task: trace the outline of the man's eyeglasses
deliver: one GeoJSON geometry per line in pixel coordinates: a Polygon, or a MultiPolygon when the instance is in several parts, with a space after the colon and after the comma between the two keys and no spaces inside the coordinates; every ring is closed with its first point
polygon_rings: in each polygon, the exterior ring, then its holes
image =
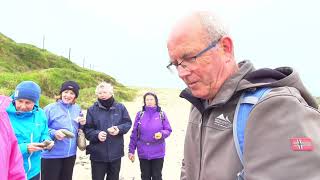
{"type": "Polygon", "coordinates": [[[209,46],[204,49],[194,56],[186,58],[180,59],[182,61],[178,62],[179,58],[177,61],[173,62],[172,61],[166,66],[170,71],[171,72],[175,72],[178,68],[180,65],[183,69],[187,69],[191,62],[197,61],[195,60],[206,52],[215,47],[220,40],[221,38],[218,39],[210,43],[209,46]]]}

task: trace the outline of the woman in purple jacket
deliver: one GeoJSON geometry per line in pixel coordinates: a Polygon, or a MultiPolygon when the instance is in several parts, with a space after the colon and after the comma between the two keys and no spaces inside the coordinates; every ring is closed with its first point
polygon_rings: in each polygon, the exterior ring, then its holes
{"type": "Polygon", "coordinates": [[[165,152],[165,140],[170,134],[172,130],[167,117],[158,104],[158,99],[155,93],[148,92],[143,96],[144,104],[142,111],[139,111],[136,116],[131,136],[130,137],[129,152],[128,156],[131,161],[134,161],[134,154],[136,147],[137,149],[138,155],[140,163],[141,175],[142,180],[162,180],[162,169],[164,160],[165,152]]]}

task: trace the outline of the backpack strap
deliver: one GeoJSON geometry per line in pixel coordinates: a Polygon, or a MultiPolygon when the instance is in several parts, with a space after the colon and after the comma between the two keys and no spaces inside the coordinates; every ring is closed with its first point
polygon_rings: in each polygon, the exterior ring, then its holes
{"type": "MultiPolygon", "coordinates": [[[[247,91],[243,92],[237,104],[234,116],[233,127],[233,136],[236,149],[237,153],[242,165],[243,165],[243,154],[244,138],[246,125],[249,115],[255,104],[257,104],[259,100],[272,90],[268,87],[262,87],[256,89],[252,91],[247,91]]],[[[237,178],[239,180],[243,179],[244,172],[242,169],[242,171],[238,173],[237,178]]]]}
{"type": "Polygon", "coordinates": [[[161,118],[162,122],[166,119],[165,118],[164,114],[162,110],[160,110],[159,114],[160,116],[160,120],[161,118]]]}
{"type": "Polygon", "coordinates": [[[138,119],[140,123],[142,117],[143,117],[145,111],[140,111],[139,114],[139,118],[138,119]]]}
{"type": "Polygon", "coordinates": [[[140,129],[141,123],[141,119],[144,114],[144,111],[140,111],[138,117],[137,133],[137,135],[138,141],[140,138],[140,133],[141,135],[140,129]]]}

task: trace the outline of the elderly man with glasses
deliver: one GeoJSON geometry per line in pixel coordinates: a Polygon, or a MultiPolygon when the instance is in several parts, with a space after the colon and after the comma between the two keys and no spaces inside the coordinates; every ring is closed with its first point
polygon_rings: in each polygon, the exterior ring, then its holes
{"type": "Polygon", "coordinates": [[[296,71],[288,67],[273,69],[266,68],[255,70],[250,61],[243,61],[237,64],[234,55],[233,41],[224,28],[210,12],[195,12],[179,21],[174,27],[169,37],[167,45],[171,61],[167,67],[172,72],[176,72],[188,87],[179,95],[192,103],[185,141],[184,156],[182,167],[181,180],[233,180],[237,179],[256,180],[282,180],[287,179],[304,180],[318,179],[320,174],[317,169],[320,165],[320,143],[319,139],[320,127],[320,113],[316,110],[318,106],[312,96],[303,85],[296,71]],[[241,151],[243,156],[239,155],[237,144],[234,138],[234,134],[237,130],[234,123],[237,118],[236,109],[241,96],[246,92],[254,92],[259,89],[267,89],[251,108],[245,124],[241,151]]]}

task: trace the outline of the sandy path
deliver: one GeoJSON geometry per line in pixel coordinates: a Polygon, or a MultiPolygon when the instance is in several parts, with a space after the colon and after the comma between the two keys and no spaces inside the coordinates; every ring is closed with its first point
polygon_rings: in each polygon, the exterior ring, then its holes
{"type": "MultiPolygon", "coordinates": [[[[159,98],[160,105],[166,113],[168,117],[173,130],[172,134],[166,141],[167,144],[166,149],[166,154],[163,171],[163,180],[175,180],[179,179],[180,173],[180,169],[183,152],[183,148],[185,132],[190,105],[186,100],[179,98],[180,90],[166,89],[142,89],[139,93],[138,98],[133,102],[126,102],[124,103],[128,110],[132,119],[134,118],[137,111],[141,109],[142,103],[142,97],[144,93],[149,91],[156,92],[159,98]]],[[[136,180],[141,179],[140,176],[139,162],[137,158],[135,162],[131,163],[127,157],[127,152],[130,133],[131,135],[131,129],[125,136],[125,157],[122,158],[122,164],[120,174],[120,180],[136,180]]],[[[78,155],[75,166],[73,180],[91,180],[91,169],[90,164],[89,157],[83,152],[78,151],[78,155]]]]}

